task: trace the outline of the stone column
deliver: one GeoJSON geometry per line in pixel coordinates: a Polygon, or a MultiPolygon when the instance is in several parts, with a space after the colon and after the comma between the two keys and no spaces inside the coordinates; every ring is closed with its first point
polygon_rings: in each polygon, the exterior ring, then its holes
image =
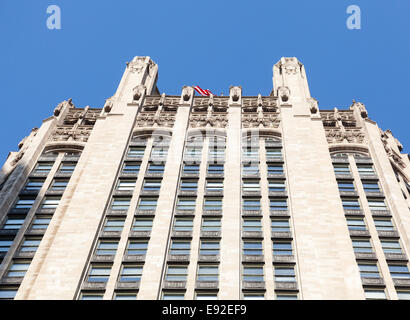
{"type": "Polygon", "coordinates": [[[283,144],[289,190],[289,199],[292,210],[295,243],[300,279],[299,288],[304,299],[364,299],[359,271],[356,263],[335,177],[325,134],[320,117],[311,114],[309,101],[310,95],[305,72],[303,65],[295,58],[283,58],[274,67],[274,92],[278,93],[281,113],[283,144]]]}

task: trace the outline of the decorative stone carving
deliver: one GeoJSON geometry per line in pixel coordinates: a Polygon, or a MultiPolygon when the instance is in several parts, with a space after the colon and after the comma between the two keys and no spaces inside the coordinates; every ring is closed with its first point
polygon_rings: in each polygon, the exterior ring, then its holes
{"type": "Polygon", "coordinates": [[[112,110],[113,104],[113,97],[106,99],[106,101],[104,106],[104,110],[107,114],[108,113],[112,110]]]}
{"type": "Polygon", "coordinates": [[[56,108],[55,108],[53,113],[55,117],[59,116],[62,110],[65,105],[68,105],[69,108],[73,108],[74,106],[72,102],[72,100],[71,98],[66,101],[64,101],[58,104],[56,108]]]}
{"type": "Polygon", "coordinates": [[[365,107],[365,105],[359,102],[357,102],[354,100],[353,99],[353,103],[351,107],[350,106],[351,110],[353,107],[359,108],[358,109],[360,113],[362,118],[368,118],[368,113],[365,107]]]}
{"type": "Polygon", "coordinates": [[[318,111],[318,103],[316,99],[311,97],[312,98],[307,98],[307,102],[309,103],[311,113],[314,114],[316,114],[318,111]]]}
{"type": "Polygon", "coordinates": [[[278,88],[278,95],[281,99],[283,102],[287,102],[289,100],[290,94],[290,89],[288,87],[284,86],[278,88]]]}
{"type": "Polygon", "coordinates": [[[282,68],[284,72],[288,75],[296,75],[300,69],[300,64],[296,58],[284,58],[284,63],[282,64],[282,68]]]}
{"type": "Polygon", "coordinates": [[[190,100],[191,96],[191,92],[190,87],[184,86],[182,90],[182,95],[183,101],[187,102],[188,101],[190,100]]]}
{"type": "Polygon", "coordinates": [[[145,58],[141,57],[136,57],[132,62],[128,63],[127,62],[127,67],[128,67],[131,73],[137,73],[137,74],[142,72],[145,66],[145,58]]]}
{"type": "Polygon", "coordinates": [[[239,102],[239,101],[241,97],[241,87],[239,86],[231,86],[230,89],[230,94],[232,101],[236,103],[239,102]]]}
{"type": "Polygon", "coordinates": [[[139,101],[141,97],[145,94],[146,88],[145,86],[140,84],[133,88],[133,100],[135,101],[139,101]]]}

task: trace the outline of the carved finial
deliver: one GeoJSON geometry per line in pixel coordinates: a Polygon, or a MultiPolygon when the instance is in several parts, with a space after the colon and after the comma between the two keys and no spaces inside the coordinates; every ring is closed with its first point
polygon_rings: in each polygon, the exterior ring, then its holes
{"type": "Polygon", "coordinates": [[[133,100],[135,101],[139,101],[141,97],[145,92],[146,88],[145,86],[140,84],[141,85],[137,85],[133,90],[133,100]]]}
{"type": "Polygon", "coordinates": [[[260,108],[262,105],[262,99],[261,94],[258,94],[257,103],[260,108]]]}
{"type": "Polygon", "coordinates": [[[165,97],[166,95],[164,92],[161,96],[159,103],[160,106],[163,106],[165,101],[165,97]]]}

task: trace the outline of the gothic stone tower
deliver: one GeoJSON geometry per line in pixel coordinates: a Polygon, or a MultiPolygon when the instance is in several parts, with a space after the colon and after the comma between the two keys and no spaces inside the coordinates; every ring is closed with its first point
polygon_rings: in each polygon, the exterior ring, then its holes
{"type": "Polygon", "coordinates": [[[317,99],[310,96],[305,67],[295,58],[282,58],[273,68],[273,90],[270,96],[242,96],[241,86],[231,86],[229,96],[196,96],[192,87],[184,86],[180,96],[161,95],[156,85],[158,66],[148,57],[135,57],[127,66],[116,93],[100,108],[77,108],[71,100],[60,103],[52,115],[19,144],[20,152],[11,152],[0,173],[0,299],[375,299],[410,299],[410,281],[408,267],[410,244],[410,166],[408,154],[401,154],[402,146],[389,130],[383,131],[370,119],[363,104],[355,102],[347,109],[319,110],[317,99]]]}

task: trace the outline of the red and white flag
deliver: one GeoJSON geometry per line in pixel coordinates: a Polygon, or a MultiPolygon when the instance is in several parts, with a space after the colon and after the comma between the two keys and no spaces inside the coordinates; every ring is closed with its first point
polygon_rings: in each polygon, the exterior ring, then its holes
{"type": "Polygon", "coordinates": [[[205,90],[203,89],[198,86],[194,86],[194,88],[199,94],[203,96],[206,96],[215,95],[208,89],[205,90]]]}

